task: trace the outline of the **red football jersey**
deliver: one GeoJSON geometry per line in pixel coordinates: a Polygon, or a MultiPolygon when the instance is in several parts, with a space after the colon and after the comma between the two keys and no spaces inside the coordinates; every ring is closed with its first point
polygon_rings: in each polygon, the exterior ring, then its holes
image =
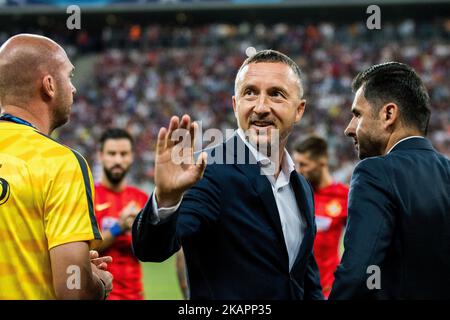
{"type": "MultiPolygon", "coordinates": [[[[113,290],[107,299],[112,300],[141,300],[144,298],[142,281],[142,273],[139,260],[133,255],[132,248],[131,230],[116,237],[114,242],[102,255],[113,257],[113,262],[108,266],[108,270],[114,276],[113,285],[113,290]]],[[[118,221],[122,209],[127,206],[130,202],[135,201],[140,208],[143,208],[148,198],[144,192],[132,186],[126,186],[123,191],[119,192],[112,191],[99,183],[95,185],[95,210],[98,223],[102,230],[107,230],[118,221]]]]}
{"type": "Polygon", "coordinates": [[[321,283],[325,297],[328,297],[334,280],[334,273],[340,261],[339,252],[339,241],[346,224],[347,212],[347,204],[349,188],[345,185],[340,183],[335,183],[316,191],[314,195],[317,232],[314,244],[314,252],[317,262],[321,278],[321,283]]]}

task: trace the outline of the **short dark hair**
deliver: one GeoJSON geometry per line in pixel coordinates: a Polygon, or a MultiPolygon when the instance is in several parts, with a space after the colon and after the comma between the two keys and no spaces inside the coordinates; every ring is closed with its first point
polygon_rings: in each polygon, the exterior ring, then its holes
{"type": "Polygon", "coordinates": [[[311,136],[295,144],[294,150],[299,153],[309,153],[311,158],[317,159],[321,157],[328,157],[328,145],[325,139],[317,136],[311,136]]]}
{"type": "Polygon", "coordinates": [[[377,113],[383,105],[389,102],[394,102],[398,105],[400,112],[400,118],[405,125],[419,129],[421,133],[425,135],[427,133],[430,116],[430,100],[426,89],[422,81],[413,68],[405,64],[397,62],[386,62],[388,63],[377,64],[358,74],[353,81],[352,86],[354,93],[363,85],[364,97],[370,103],[373,108],[373,112],[377,113]]]}
{"type": "Polygon", "coordinates": [[[252,63],[257,63],[264,62],[275,63],[279,62],[287,65],[293,70],[299,81],[299,94],[301,98],[303,96],[302,77],[302,73],[299,66],[291,58],[284,54],[278,51],[270,49],[265,49],[267,50],[262,50],[251,56],[246,59],[241,66],[236,76],[237,81],[237,76],[241,71],[244,67],[252,63]]]}
{"type": "Polygon", "coordinates": [[[102,133],[102,134],[99,141],[100,143],[100,151],[103,151],[103,149],[105,142],[109,139],[128,139],[130,142],[133,149],[134,141],[132,137],[126,130],[118,128],[110,128],[106,130],[102,133]]]}

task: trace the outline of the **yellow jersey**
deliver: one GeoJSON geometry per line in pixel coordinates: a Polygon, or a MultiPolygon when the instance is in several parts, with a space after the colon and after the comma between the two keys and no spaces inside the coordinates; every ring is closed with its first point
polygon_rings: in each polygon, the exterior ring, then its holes
{"type": "Polygon", "coordinates": [[[101,239],[93,207],[94,186],[92,176],[86,161],[80,154],[40,133],[31,126],[0,120],[0,299],[55,299],[49,251],[52,248],[69,242],[88,241],[93,246],[93,241],[101,239]]]}

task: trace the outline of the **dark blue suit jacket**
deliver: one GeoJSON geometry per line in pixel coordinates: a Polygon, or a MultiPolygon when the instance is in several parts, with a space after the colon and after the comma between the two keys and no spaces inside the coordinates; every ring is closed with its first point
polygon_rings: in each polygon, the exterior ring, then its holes
{"type": "Polygon", "coordinates": [[[335,274],[335,280],[329,299],[450,299],[450,161],[434,150],[429,141],[422,138],[411,138],[397,144],[390,153],[384,156],[368,158],[360,162],[355,169],[352,177],[349,198],[347,229],[344,242],[345,250],[341,263],[335,274]],[[381,289],[368,289],[367,283],[376,285],[375,271],[366,269],[371,265],[379,265],[381,289]]]}
{"type": "Polygon", "coordinates": [[[315,234],[314,209],[312,190],[304,178],[294,172],[290,177],[299,208],[306,222],[305,234],[294,265],[289,272],[289,260],[278,212],[270,183],[265,175],[261,175],[259,165],[247,162],[252,156],[244,144],[246,164],[210,164],[211,158],[236,161],[236,149],[242,146],[242,141],[236,134],[226,142],[207,151],[209,156],[208,164],[203,177],[199,182],[185,193],[180,208],[171,217],[156,225],[151,224],[152,206],[150,200],[136,219],[132,231],[134,253],[140,260],[158,262],[168,258],[183,246],[188,273],[191,299],[322,299],[322,295],[318,271],[312,251],[315,234]]]}

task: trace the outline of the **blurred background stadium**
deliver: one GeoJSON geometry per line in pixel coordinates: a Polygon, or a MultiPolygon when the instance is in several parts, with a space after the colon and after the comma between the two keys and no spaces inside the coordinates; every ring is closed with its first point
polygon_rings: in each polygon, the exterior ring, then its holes
{"type": "MultiPolygon", "coordinates": [[[[153,187],[154,143],[159,127],[167,125],[170,115],[187,113],[197,120],[201,120],[204,130],[211,128],[228,129],[236,126],[231,104],[235,73],[244,59],[247,47],[279,50],[295,59],[304,73],[307,108],[303,119],[294,132],[290,142],[310,133],[315,133],[327,138],[330,146],[331,166],[336,181],[348,182],[356,159],[353,143],[342,133],[351,117],[350,108],[353,97],[350,88],[351,80],[358,72],[375,63],[394,60],[411,64],[422,77],[431,95],[432,109],[429,137],[439,151],[450,157],[450,1],[434,1],[380,0],[376,1],[348,0],[96,0],[88,1],[0,0],[0,44],[13,34],[27,32],[47,35],[64,46],[76,68],[74,83],[78,90],[69,124],[55,131],[55,138],[82,153],[88,160],[95,178],[99,177],[100,167],[96,159],[97,139],[105,128],[115,126],[128,129],[136,139],[136,158],[129,181],[150,193],[153,187]],[[77,3],[81,9],[81,30],[67,30],[66,6],[77,3]],[[381,7],[381,30],[369,30],[365,24],[369,14],[365,11],[371,3],[381,7]]],[[[146,299],[180,299],[173,258],[161,264],[144,264],[146,299]]]]}

